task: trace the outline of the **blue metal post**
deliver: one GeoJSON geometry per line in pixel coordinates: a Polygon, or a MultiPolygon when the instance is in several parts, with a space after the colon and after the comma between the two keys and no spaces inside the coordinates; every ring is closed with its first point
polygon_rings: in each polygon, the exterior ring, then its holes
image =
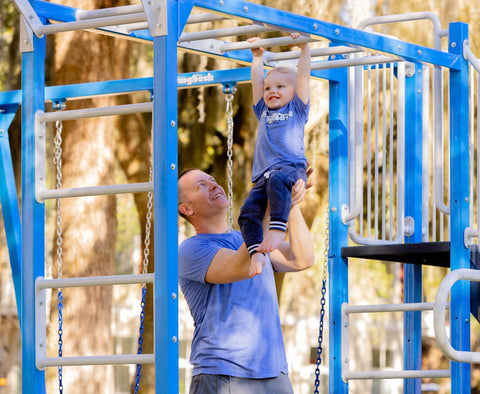
{"type": "Polygon", "coordinates": [[[154,188],[154,196],[155,286],[154,296],[155,310],[154,324],[155,334],[155,364],[156,394],[179,394],[178,347],[178,222],[177,207],[178,203],[177,176],[177,51],[178,29],[178,1],[167,0],[167,21],[168,35],[153,38],[154,62],[153,91],[154,97],[153,112],[154,188]]]}
{"type": "MultiPolygon", "coordinates": [[[[468,63],[463,56],[459,56],[460,70],[450,70],[450,198],[451,220],[451,246],[450,250],[451,270],[462,268],[470,268],[470,255],[469,250],[464,243],[464,231],[469,225],[469,93],[468,63]]],[[[466,351],[470,351],[470,286],[468,281],[461,281],[454,285],[451,292],[451,341],[454,349],[466,351]]],[[[466,363],[451,362],[452,375],[451,388],[452,393],[461,394],[470,393],[470,364],[466,363]]],[[[449,45],[448,49],[450,53],[461,55],[463,51],[463,42],[468,39],[468,25],[459,22],[449,24],[449,45]]]]}
{"type": "Polygon", "coordinates": [[[34,36],[33,41],[34,51],[22,53],[22,269],[22,301],[21,308],[22,367],[22,393],[45,393],[45,372],[37,370],[35,363],[35,297],[34,286],[35,278],[44,275],[44,205],[36,202],[35,197],[35,112],[40,109],[44,111],[45,51],[45,38],[39,39],[34,36]]]}
{"type": "MultiPolygon", "coordinates": [[[[414,219],[414,231],[412,235],[405,237],[405,243],[417,243],[422,242],[422,68],[421,64],[412,64],[406,73],[405,96],[405,144],[407,148],[405,154],[405,217],[410,217],[414,219]]],[[[422,342],[421,327],[421,311],[406,312],[404,316],[404,370],[421,370],[421,346],[422,342]]],[[[422,302],[422,266],[413,264],[404,264],[404,303],[422,302]]],[[[407,394],[421,393],[421,379],[405,379],[403,391],[407,394]]]]}
{"type": "Polygon", "coordinates": [[[18,108],[17,103],[4,108],[3,112],[0,115],[0,199],[4,223],[5,232],[9,253],[10,263],[15,292],[18,317],[20,322],[21,316],[21,267],[21,225],[19,207],[17,197],[14,174],[8,135],[8,129],[13,119],[18,108]]]}
{"type": "Polygon", "coordinates": [[[336,73],[338,77],[336,81],[330,80],[329,107],[329,224],[330,228],[329,237],[329,378],[329,392],[337,394],[348,393],[348,383],[343,382],[341,372],[342,361],[341,342],[341,304],[348,302],[348,260],[341,256],[341,248],[348,245],[347,226],[341,222],[341,206],[348,203],[348,166],[347,162],[348,156],[348,86],[347,69],[338,69],[336,73]]]}

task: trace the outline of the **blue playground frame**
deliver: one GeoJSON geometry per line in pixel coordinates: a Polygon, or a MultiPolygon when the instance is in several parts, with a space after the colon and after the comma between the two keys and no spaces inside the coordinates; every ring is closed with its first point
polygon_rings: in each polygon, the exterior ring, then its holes
{"type": "MultiPolygon", "coordinates": [[[[330,41],[333,46],[343,45],[381,51],[412,63],[416,71],[406,79],[405,111],[410,122],[404,137],[408,146],[405,173],[406,216],[412,217],[415,224],[413,234],[405,237],[404,243],[422,243],[421,181],[422,171],[421,67],[422,63],[439,66],[450,71],[450,176],[452,180],[449,197],[451,214],[450,258],[452,271],[461,268],[470,268],[470,251],[464,244],[464,231],[469,225],[469,116],[468,112],[469,76],[469,63],[464,56],[464,43],[468,38],[468,25],[458,22],[448,26],[448,52],[421,46],[373,33],[330,23],[243,1],[229,0],[160,0],[153,3],[163,6],[166,32],[153,36],[148,29],[130,33],[116,32],[119,36],[153,43],[154,71],[152,78],[98,82],[65,86],[45,87],[45,39],[34,34],[22,54],[22,91],[0,92],[0,194],[21,327],[22,343],[22,388],[26,393],[45,393],[45,373],[35,367],[35,278],[44,275],[44,205],[35,200],[35,114],[37,110],[45,111],[45,101],[58,101],[81,97],[149,90],[153,95],[153,125],[155,249],[154,301],[155,305],[155,365],[156,393],[179,393],[178,368],[177,174],[177,89],[203,85],[219,85],[249,82],[251,57],[250,50],[238,50],[221,53],[201,46],[197,51],[178,41],[194,6],[204,12],[266,25],[284,31],[296,31],[314,38],[330,41]],[[223,57],[248,67],[177,75],[177,49],[187,48],[201,55],[223,57]],[[20,217],[8,143],[8,129],[20,104],[22,108],[22,219],[20,217]]],[[[329,252],[329,361],[329,393],[348,393],[348,383],[342,379],[341,326],[341,305],[348,302],[348,258],[342,255],[342,248],[348,246],[348,230],[341,217],[341,207],[349,203],[348,180],[343,174],[348,174],[348,135],[349,127],[348,76],[347,67],[324,68],[312,70],[312,77],[329,80],[329,216],[330,229],[329,252]]],[[[453,287],[451,295],[451,339],[454,349],[470,351],[470,284],[465,281],[453,287]]],[[[405,312],[404,329],[404,370],[421,370],[421,320],[419,311],[405,312]]],[[[75,22],[75,9],[43,1],[36,1],[31,4],[41,21],[53,19],[60,22],[75,22]]],[[[405,264],[405,280],[404,299],[406,303],[421,302],[422,270],[421,265],[405,264]]],[[[451,389],[457,394],[470,392],[470,364],[451,361],[451,389]]],[[[404,381],[404,393],[420,393],[421,378],[411,378],[404,381]]]]}

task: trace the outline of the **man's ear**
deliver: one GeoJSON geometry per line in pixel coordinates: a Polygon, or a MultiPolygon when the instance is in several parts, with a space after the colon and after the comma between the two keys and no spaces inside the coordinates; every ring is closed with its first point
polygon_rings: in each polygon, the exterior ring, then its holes
{"type": "Polygon", "coordinates": [[[193,213],[193,209],[188,205],[189,204],[183,203],[179,205],[178,209],[182,214],[186,216],[191,216],[193,213]]]}

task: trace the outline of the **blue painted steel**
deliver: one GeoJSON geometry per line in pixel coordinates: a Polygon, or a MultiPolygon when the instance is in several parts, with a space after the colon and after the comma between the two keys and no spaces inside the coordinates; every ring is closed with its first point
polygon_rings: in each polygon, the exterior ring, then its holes
{"type": "MultiPolygon", "coordinates": [[[[405,243],[415,243],[422,242],[422,88],[422,64],[414,64],[414,74],[406,76],[405,97],[405,116],[406,120],[405,135],[405,147],[409,147],[405,153],[405,170],[397,169],[398,173],[405,173],[405,217],[412,217],[414,221],[414,234],[405,237],[405,243]]],[[[421,352],[422,348],[421,321],[421,311],[404,313],[404,370],[422,370],[421,352]]],[[[404,280],[403,284],[404,292],[404,303],[422,302],[422,269],[421,265],[404,264],[404,280]]],[[[421,394],[421,379],[405,379],[403,390],[404,394],[421,394]]]]}
{"type": "Polygon", "coordinates": [[[337,44],[351,44],[374,49],[380,49],[384,52],[399,56],[411,61],[419,61],[436,64],[446,67],[457,69],[459,57],[455,54],[442,52],[437,50],[401,41],[397,39],[359,30],[299,15],[290,12],[242,1],[230,1],[214,2],[210,0],[195,0],[194,5],[210,10],[219,12],[264,23],[265,22],[281,28],[310,34],[323,37],[337,44]]]}
{"type": "Polygon", "coordinates": [[[342,223],[341,216],[341,208],[343,204],[348,204],[348,177],[344,175],[348,173],[348,166],[347,162],[348,154],[348,82],[346,69],[338,69],[336,82],[330,82],[329,103],[329,217],[330,228],[329,239],[329,369],[329,387],[331,393],[339,394],[348,392],[348,383],[343,382],[341,374],[342,359],[341,346],[341,305],[348,302],[348,264],[347,259],[341,257],[341,248],[348,245],[347,226],[342,223]]]}
{"type": "Polygon", "coordinates": [[[3,217],[5,232],[8,248],[17,308],[18,318],[21,319],[20,307],[21,303],[21,225],[19,207],[17,196],[14,174],[8,136],[8,129],[13,119],[18,108],[17,103],[3,108],[3,112],[0,112],[0,199],[3,217]]]}
{"type": "Polygon", "coordinates": [[[154,160],[154,214],[155,230],[154,235],[155,253],[155,289],[154,293],[155,311],[154,323],[155,331],[155,372],[156,394],[177,394],[179,390],[178,351],[178,252],[177,175],[178,156],[177,151],[177,82],[175,78],[177,70],[178,1],[167,0],[168,23],[168,36],[154,38],[154,112],[153,116],[154,132],[153,138],[154,160]]]}
{"type": "MultiPolygon", "coordinates": [[[[451,269],[470,268],[470,256],[469,249],[464,246],[464,231],[469,225],[469,104],[469,73],[467,61],[460,56],[460,70],[450,70],[450,180],[451,237],[450,257],[451,261],[451,269]]],[[[468,281],[461,281],[453,286],[451,293],[451,341],[454,349],[466,351],[470,350],[470,289],[468,281]]],[[[464,363],[452,362],[451,392],[458,394],[465,394],[470,393],[470,364],[464,363]]],[[[459,55],[463,54],[463,42],[468,39],[468,25],[458,22],[449,25],[449,52],[459,55]]]]}
{"type": "Polygon", "coordinates": [[[35,112],[40,109],[44,111],[45,49],[45,40],[33,36],[34,52],[26,52],[22,54],[22,253],[22,283],[21,302],[22,325],[21,329],[22,347],[22,392],[40,394],[45,393],[45,372],[37,370],[35,363],[35,298],[34,287],[35,277],[44,276],[44,206],[35,201],[35,141],[34,128],[35,112]]]}

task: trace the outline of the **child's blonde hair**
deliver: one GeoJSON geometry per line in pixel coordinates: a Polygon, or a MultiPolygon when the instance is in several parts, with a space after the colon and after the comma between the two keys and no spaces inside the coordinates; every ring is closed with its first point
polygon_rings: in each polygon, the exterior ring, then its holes
{"type": "Polygon", "coordinates": [[[275,72],[283,73],[288,74],[292,74],[290,75],[294,76],[296,75],[296,71],[293,69],[289,67],[285,66],[279,66],[272,69],[267,72],[266,77],[275,72]]]}

